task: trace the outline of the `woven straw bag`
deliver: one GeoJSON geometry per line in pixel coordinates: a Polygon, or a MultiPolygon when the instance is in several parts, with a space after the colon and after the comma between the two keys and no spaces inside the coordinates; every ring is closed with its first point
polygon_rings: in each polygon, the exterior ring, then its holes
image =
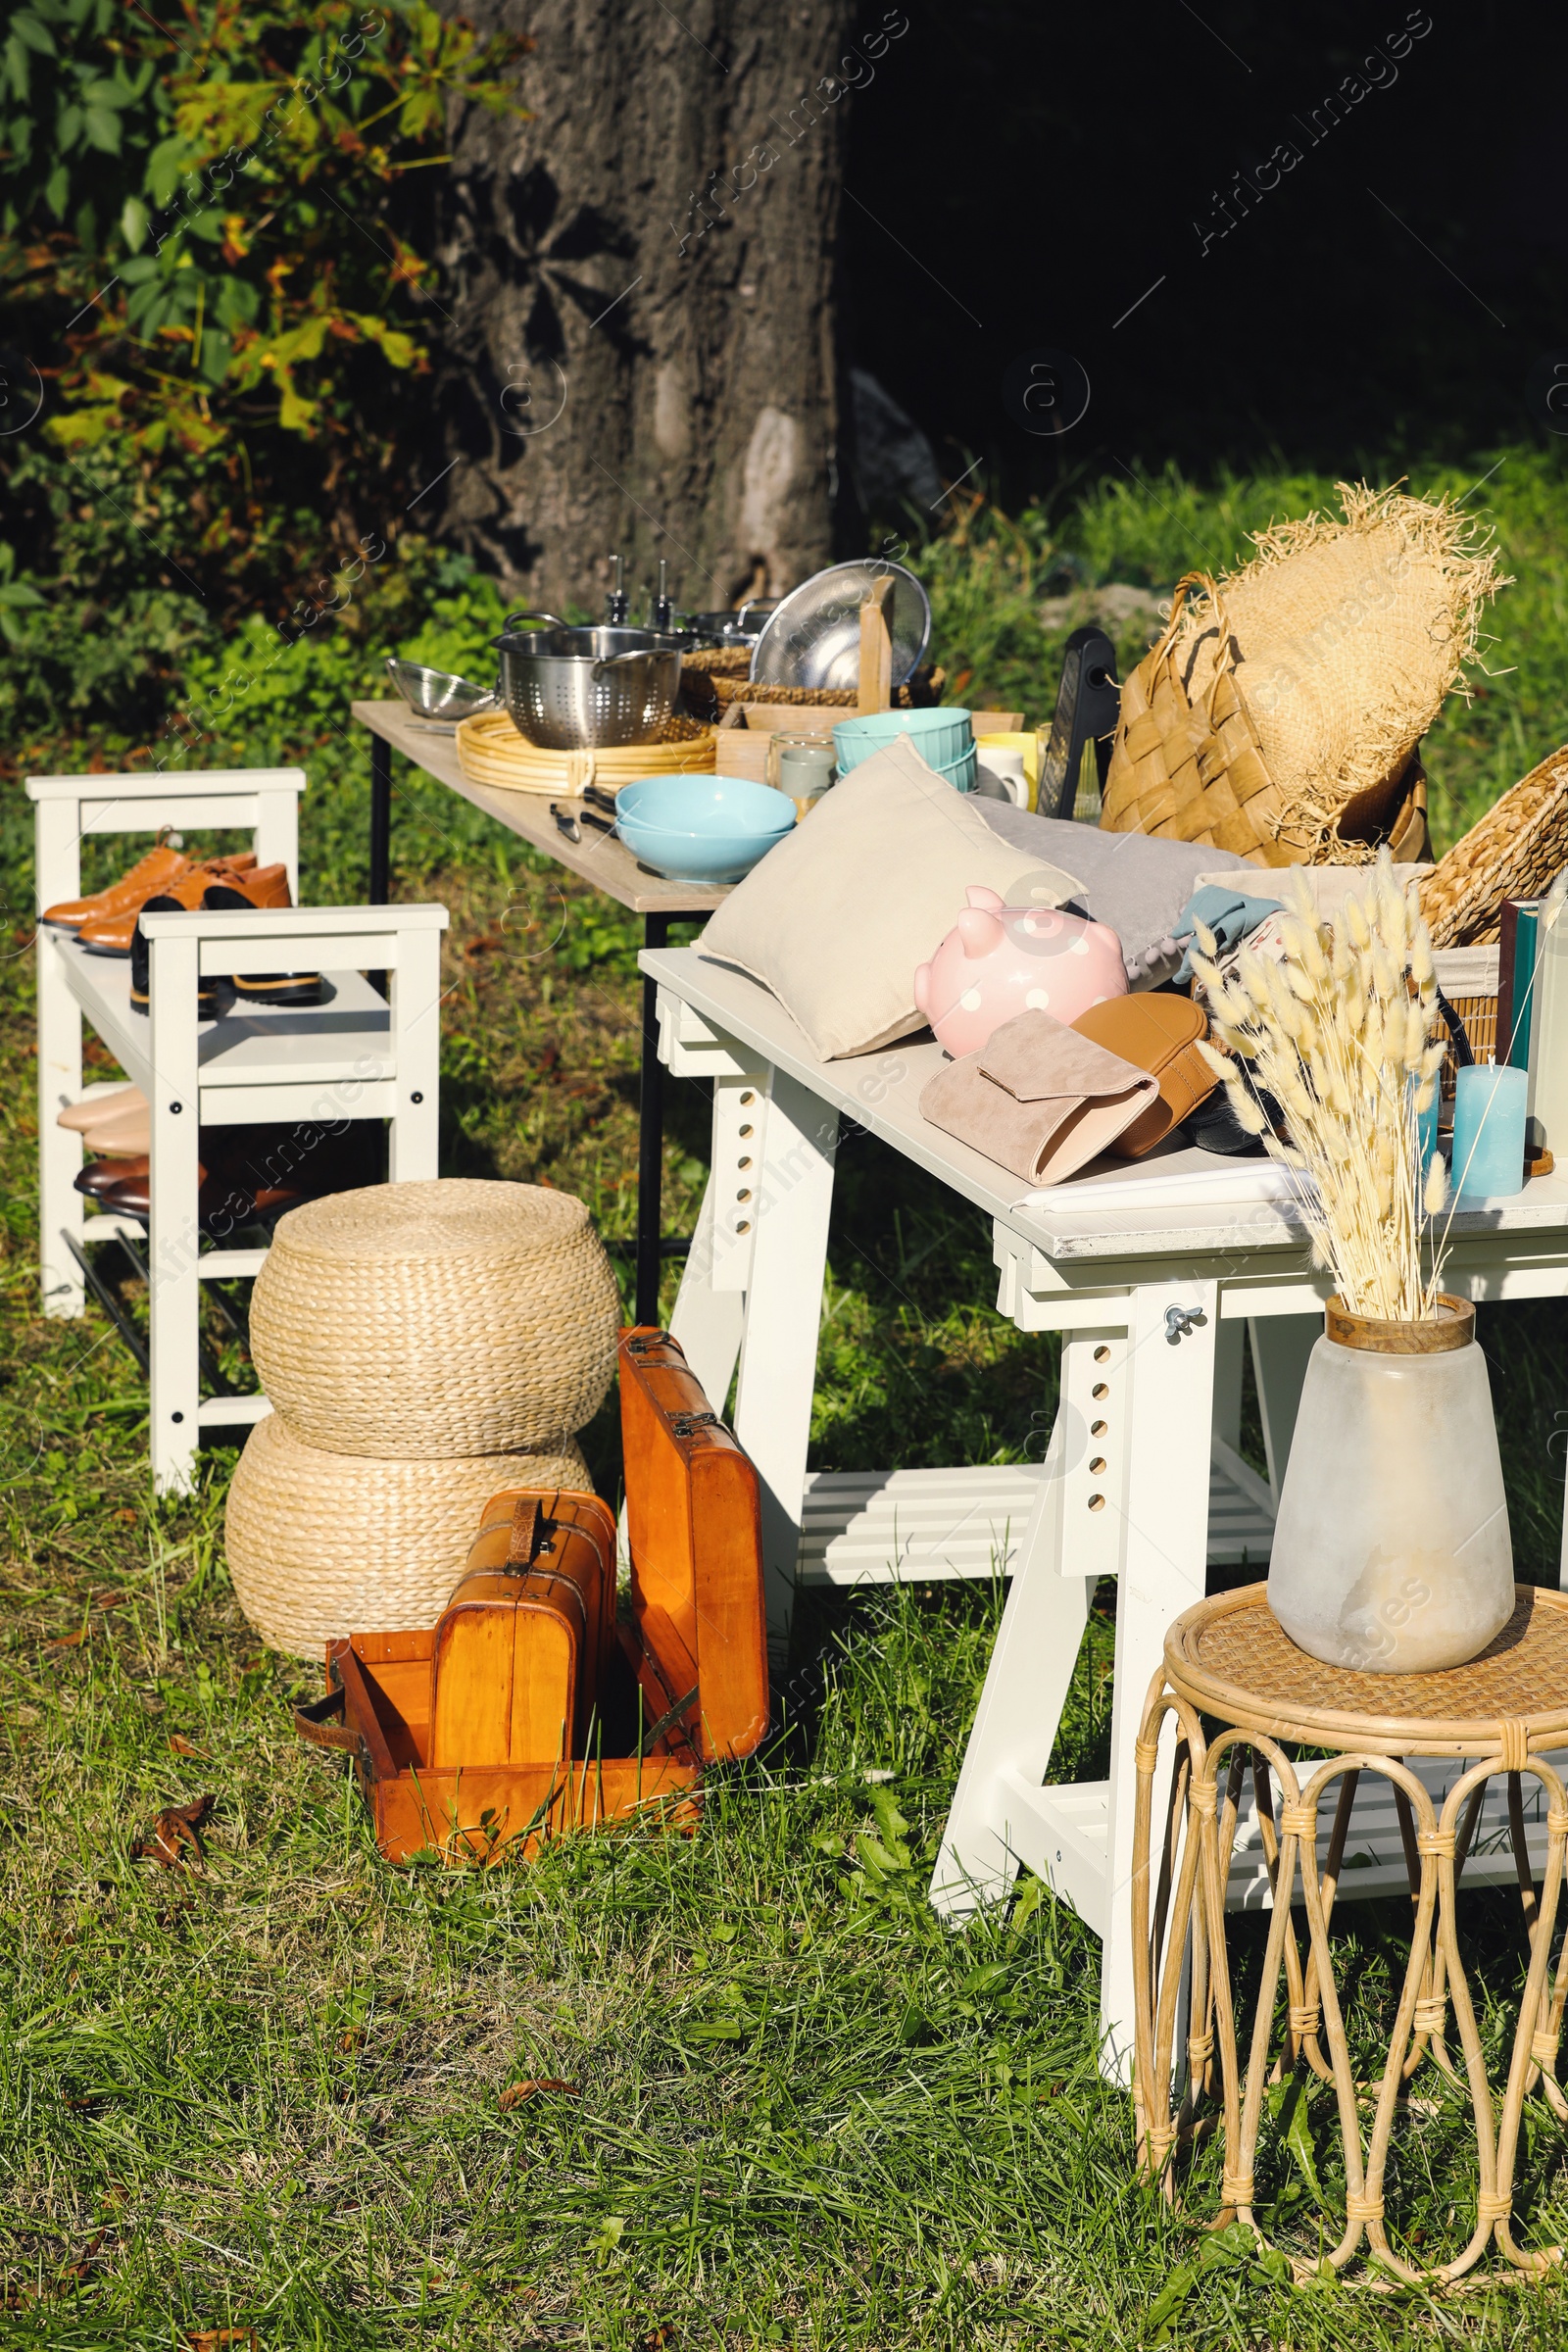
{"type": "Polygon", "coordinates": [[[1276,838],[1279,795],[1265,764],[1254,725],[1237,687],[1228,637],[1200,694],[1192,692],[1176,651],[1188,590],[1200,586],[1217,600],[1214,584],[1203,575],[1190,573],[1177,585],[1167,628],[1122,688],[1119,719],[1102,798],[1102,828],[1131,831],[1225,850],[1272,866],[1295,861],[1276,838]]]}
{"type": "Polygon", "coordinates": [[[586,1464],[573,1440],[549,1452],[418,1461],[331,1453],[307,1445],[275,1411],[255,1424],[232,1478],[226,1507],[225,1538],[230,1576],[242,1610],[264,1640],[274,1648],[319,1659],[324,1642],[358,1631],[425,1629],[434,1625],[461,1575],[484,1506],[493,1493],[508,1485],[593,1491],[586,1464]]]}
{"type": "Polygon", "coordinates": [[[584,1202],[565,1193],[517,1183],[444,1179],[364,1188],[311,1202],[282,1217],[253,1293],[250,1323],[253,1359],[267,1396],[303,1441],[344,1454],[424,1460],[555,1448],[598,1411],[614,1370],[620,1315],[615,1281],[584,1202]]]}
{"type": "Polygon", "coordinates": [[[1462,664],[1476,653],[1482,608],[1502,582],[1485,532],[1450,505],[1342,483],[1343,521],[1312,514],[1254,535],[1255,558],[1234,573],[1185,579],[1167,632],[1129,682],[1105,798],[1111,829],[1174,832],[1154,816],[1175,778],[1185,787],[1183,839],[1209,841],[1264,863],[1368,861],[1384,838],[1408,859],[1419,836],[1415,749],[1449,690],[1465,691],[1462,664]],[[1215,795],[1216,820],[1204,826],[1193,794],[1215,795]]]}
{"type": "Polygon", "coordinates": [[[1544,894],[1568,860],[1568,748],[1554,752],[1508,792],[1442,858],[1420,886],[1420,905],[1437,948],[1492,943],[1499,938],[1501,902],[1505,899],[1532,899],[1544,894]]]}

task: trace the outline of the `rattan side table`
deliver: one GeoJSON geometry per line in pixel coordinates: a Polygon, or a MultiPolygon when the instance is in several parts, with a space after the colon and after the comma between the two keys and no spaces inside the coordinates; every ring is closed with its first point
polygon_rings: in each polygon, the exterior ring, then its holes
{"type": "Polygon", "coordinates": [[[1224,2154],[1219,2221],[1253,2221],[1253,2170],[1266,2084],[1289,2077],[1300,2058],[1336,2092],[1347,2186],[1345,2233],[1327,2259],[1343,2271],[1365,2235],[1373,2260],[1407,2282],[1457,2280],[1480,2260],[1491,2238],[1519,2270],[1536,2273],[1562,2260],[1560,2248],[1530,2252],[1514,2243],[1510,2224],[1515,2160],[1526,2094],[1537,2090],[1565,2123],[1568,2105],[1554,2073],[1568,1984],[1568,1948],[1552,1979],[1550,1951],[1568,1836],[1568,1794],[1543,1748],[1568,1744],[1568,1594],[1521,1586],[1511,1621],[1470,1666],[1432,1675],[1371,1675],[1331,1668],[1298,1649],[1277,1625],[1261,1584],[1199,1603],[1172,1624],[1140,1730],[1133,1887],[1136,2034],[1135,2094],[1140,2160],[1175,2198],[1178,2157],[1217,2125],[1224,2154]],[[1381,1774],[1393,1787],[1414,1904],[1410,1954],[1382,2078],[1359,2086],[1353,2077],[1328,1933],[1359,1775],[1381,1774]],[[1406,2082],[1427,2057],[1468,2094],[1477,2149],[1476,2224],[1456,2257],[1417,2270],[1392,2249],[1384,2228],[1384,2180],[1396,2113],[1406,2082]],[[1455,1895],[1490,1778],[1507,1774],[1509,1826],[1532,1950],[1499,2119],[1455,1936],[1455,1895]],[[1226,1943],[1225,1893],[1249,1753],[1274,1902],[1243,2081],[1226,1943]],[[1151,1863],[1153,1788],[1165,1715],[1175,1717],[1176,1760],[1156,1877],[1151,1863]],[[1537,1891],[1527,1851],[1521,1783],[1526,1774],[1540,1782],[1547,1808],[1544,1879],[1537,1891]],[[1405,1757],[1473,1758],[1438,1809],[1405,1757]],[[1172,2048],[1188,1957],[1191,2022],[1185,2086],[1172,2113],[1172,2048]],[[1338,1783],[1323,1868],[1317,1868],[1319,1803],[1338,1783]],[[1460,2045],[1462,2075],[1445,2043],[1450,2003],[1460,2045]],[[1303,1903],[1308,1926],[1304,1966],[1292,1905],[1303,1903]],[[1334,1753],[1296,1764],[1285,1740],[1334,1753]],[[1374,2107],[1370,2141],[1362,2148],[1361,2101],[1374,2107]]]}

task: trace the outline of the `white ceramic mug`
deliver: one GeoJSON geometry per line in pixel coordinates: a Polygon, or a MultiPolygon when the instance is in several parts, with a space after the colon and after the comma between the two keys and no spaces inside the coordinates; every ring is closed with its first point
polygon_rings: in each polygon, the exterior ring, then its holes
{"type": "MultiPolygon", "coordinates": [[[[999,795],[1017,807],[1027,808],[1029,805],[1029,787],[1022,752],[1006,749],[982,746],[977,749],[977,787],[983,790],[985,780],[989,779],[999,790],[999,795]]],[[[986,797],[999,797],[997,792],[986,797]]]]}

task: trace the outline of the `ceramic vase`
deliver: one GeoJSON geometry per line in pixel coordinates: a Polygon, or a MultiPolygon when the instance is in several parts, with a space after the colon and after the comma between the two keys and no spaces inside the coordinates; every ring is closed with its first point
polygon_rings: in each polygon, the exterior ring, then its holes
{"type": "Polygon", "coordinates": [[[1469,1302],[1444,1296],[1431,1322],[1397,1323],[1351,1315],[1336,1298],[1328,1302],[1325,1331],[1309,1357],[1278,1515],[1268,1584],[1268,1600],[1283,1629],[1301,1649],[1333,1665],[1372,1673],[1431,1672],[1475,1659],[1506,1623],[1515,1605],[1511,1542],[1489,1380],[1469,1302]]]}

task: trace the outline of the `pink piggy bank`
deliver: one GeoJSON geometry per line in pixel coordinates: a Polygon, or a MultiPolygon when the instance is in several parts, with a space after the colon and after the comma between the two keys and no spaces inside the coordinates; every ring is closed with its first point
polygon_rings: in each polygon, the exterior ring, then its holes
{"type": "Polygon", "coordinates": [[[1128,993],[1120,938],[1105,924],[1054,908],[1007,906],[991,888],[970,886],[965,908],[929,962],[917,967],[913,983],[914,1002],[949,1054],[956,1057],[982,1048],[1001,1024],[1027,1010],[1040,1009],[1068,1025],[1091,1006],[1128,993]]]}

